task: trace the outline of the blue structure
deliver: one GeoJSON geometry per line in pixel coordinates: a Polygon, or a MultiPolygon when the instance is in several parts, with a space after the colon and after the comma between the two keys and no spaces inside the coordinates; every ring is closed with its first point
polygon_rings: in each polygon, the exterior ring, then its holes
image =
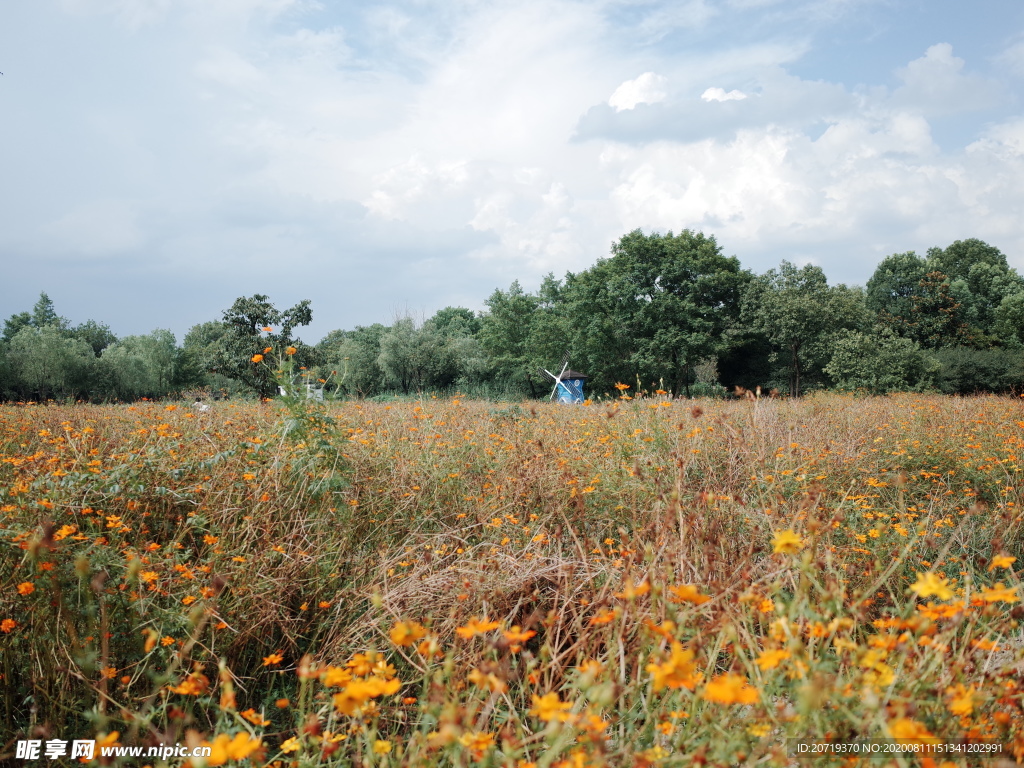
{"type": "Polygon", "coordinates": [[[584,380],[588,377],[581,373],[569,370],[566,370],[561,376],[557,382],[556,387],[557,402],[571,404],[578,404],[584,402],[584,380]]]}

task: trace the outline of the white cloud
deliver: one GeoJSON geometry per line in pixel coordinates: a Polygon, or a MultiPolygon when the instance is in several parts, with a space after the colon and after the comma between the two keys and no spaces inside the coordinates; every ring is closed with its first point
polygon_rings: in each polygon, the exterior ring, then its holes
{"type": "Polygon", "coordinates": [[[608,100],[608,104],[617,111],[634,109],[638,104],[654,104],[664,101],[667,96],[665,89],[668,79],[653,72],[646,72],[634,79],[625,81],[616,89],[608,100]]]}
{"type": "Polygon", "coordinates": [[[978,75],[964,72],[965,61],[953,55],[953,47],[947,43],[939,43],[929,47],[923,56],[910,62],[907,66],[899,69],[896,74],[903,84],[892,93],[891,102],[898,107],[905,109],[914,109],[931,116],[962,113],[991,106],[999,100],[999,90],[994,82],[978,75]]]}
{"type": "Polygon", "coordinates": [[[727,92],[723,88],[717,87],[710,87],[703,92],[701,96],[703,100],[708,102],[713,101],[721,102],[742,100],[747,98],[747,95],[741,91],[735,89],[727,92]]]}

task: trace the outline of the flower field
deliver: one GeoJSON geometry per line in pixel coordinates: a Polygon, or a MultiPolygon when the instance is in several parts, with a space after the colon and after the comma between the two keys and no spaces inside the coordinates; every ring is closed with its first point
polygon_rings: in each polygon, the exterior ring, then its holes
{"type": "Polygon", "coordinates": [[[93,739],[102,744],[207,744],[213,753],[192,765],[481,766],[537,767],[857,764],[858,757],[806,757],[799,744],[883,741],[918,754],[863,761],[864,765],[974,765],[980,748],[996,751],[990,767],[1024,760],[1024,647],[1019,567],[1024,561],[1024,405],[1018,398],[864,397],[821,395],[798,400],[684,401],[655,397],[571,406],[430,399],[285,407],[277,403],[218,403],[206,413],[164,402],[116,406],[11,405],[0,408],[0,760],[12,758],[16,739],[93,739]],[[923,755],[930,744],[950,751],[923,755]]]}

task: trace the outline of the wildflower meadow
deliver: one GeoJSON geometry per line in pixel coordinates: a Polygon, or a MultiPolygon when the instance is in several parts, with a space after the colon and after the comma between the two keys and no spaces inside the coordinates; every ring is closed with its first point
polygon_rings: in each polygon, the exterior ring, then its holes
{"type": "MultiPolygon", "coordinates": [[[[1024,759],[1024,649],[1021,598],[1024,403],[1009,397],[811,395],[802,399],[696,400],[636,394],[623,385],[621,398],[577,406],[422,397],[380,402],[223,402],[201,409],[175,402],[0,406],[0,532],[0,760],[12,760],[16,740],[88,738],[102,745],[208,745],[210,757],[188,759],[189,765],[532,767],[855,764],[948,766],[1013,764],[1024,759]],[[815,742],[899,743],[909,750],[870,759],[832,753],[811,757],[797,747],[815,742]],[[928,744],[945,744],[947,755],[913,751],[928,744]]],[[[92,764],[163,765],[160,761],[95,757],[92,764]]]]}

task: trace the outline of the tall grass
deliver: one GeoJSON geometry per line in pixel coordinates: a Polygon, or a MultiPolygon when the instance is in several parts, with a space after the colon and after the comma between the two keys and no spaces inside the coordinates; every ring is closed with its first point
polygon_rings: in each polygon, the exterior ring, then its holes
{"type": "Polygon", "coordinates": [[[1024,758],[1020,609],[1022,405],[1012,399],[911,396],[857,399],[824,394],[797,401],[684,401],[650,398],[573,407],[543,403],[497,404],[461,398],[329,405],[219,404],[210,412],[154,403],[125,406],[11,406],[0,409],[3,557],[0,561],[0,759],[18,738],[93,738],[122,743],[213,744],[209,765],[249,761],[294,765],[423,765],[560,766],[793,764],[799,740],[899,738],[914,742],[994,739],[1004,759],[1024,758]]]}

